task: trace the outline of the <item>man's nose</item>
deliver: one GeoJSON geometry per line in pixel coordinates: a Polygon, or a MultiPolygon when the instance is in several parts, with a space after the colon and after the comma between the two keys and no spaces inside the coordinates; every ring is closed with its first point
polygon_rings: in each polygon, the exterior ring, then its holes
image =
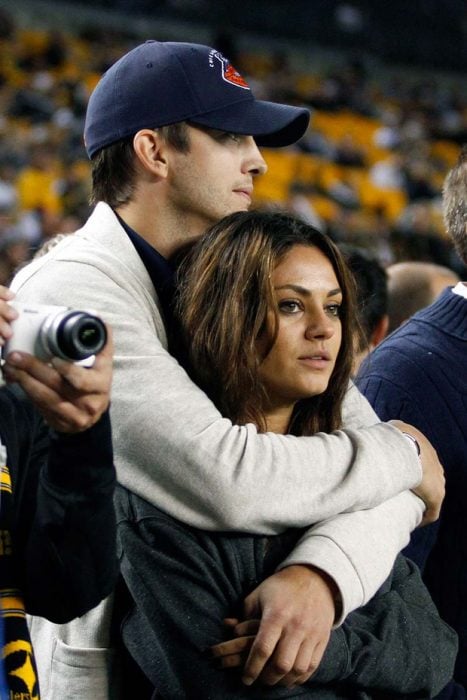
{"type": "Polygon", "coordinates": [[[246,171],[255,175],[262,175],[266,173],[268,168],[259,148],[256,143],[253,137],[249,136],[247,145],[248,151],[245,159],[246,171]]]}

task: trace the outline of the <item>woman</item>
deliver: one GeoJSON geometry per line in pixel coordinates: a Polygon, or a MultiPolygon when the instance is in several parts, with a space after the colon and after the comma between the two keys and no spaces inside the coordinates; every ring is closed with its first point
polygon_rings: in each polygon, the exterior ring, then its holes
{"type": "MultiPolygon", "coordinates": [[[[317,673],[292,690],[283,687],[245,686],[235,666],[243,663],[258,626],[257,620],[245,620],[234,629],[235,639],[219,644],[226,636],[223,618],[231,618],[230,627],[241,617],[244,598],[273,572],[303,533],[295,530],[273,538],[269,537],[202,532],[178,522],[121,488],[117,500],[120,538],[123,550],[122,571],[135,605],[121,627],[126,647],[163,698],[229,698],[270,697],[361,698],[406,696],[431,697],[450,679],[455,652],[455,635],[440,619],[414,567],[400,556],[388,582],[366,607],[348,616],[345,624],[333,631],[317,673]],[[211,646],[222,662],[216,666],[206,653],[211,646]]],[[[287,215],[241,212],[219,222],[193,247],[181,269],[178,304],[179,317],[190,372],[223,413],[238,425],[254,423],[260,431],[306,435],[340,428],[342,400],[347,388],[351,369],[355,311],[353,284],[344,262],[330,240],[311,227],[287,215]]]]}

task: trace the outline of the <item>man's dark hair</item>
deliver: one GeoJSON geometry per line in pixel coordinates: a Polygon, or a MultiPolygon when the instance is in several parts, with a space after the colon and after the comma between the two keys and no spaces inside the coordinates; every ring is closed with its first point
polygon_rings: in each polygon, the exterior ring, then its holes
{"type": "Polygon", "coordinates": [[[467,143],[463,147],[456,165],[450,171],[445,180],[443,188],[443,208],[444,218],[447,230],[463,262],[467,265],[467,143]]]}
{"type": "Polygon", "coordinates": [[[376,258],[363,249],[353,246],[343,244],[339,246],[350,269],[354,276],[357,290],[357,305],[360,323],[364,336],[360,342],[359,351],[364,350],[367,346],[375,329],[383,317],[387,314],[388,306],[387,275],[385,270],[376,258]]]}
{"type": "MultiPolygon", "coordinates": [[[[134,192],[136,175],[135,155],[133,147],[133,135],[101,149],[93,157],[91,161],[92,183],[92,192],[90,200],[91,204],[95,204],[99,201],[104,201],[114,209],[129,202],[134,192]]],[[[162,136],[172,147],[181,152],[188,152],[190,144],[185,121],[172,125],[161,127],[158,130],[162,136]]]]}

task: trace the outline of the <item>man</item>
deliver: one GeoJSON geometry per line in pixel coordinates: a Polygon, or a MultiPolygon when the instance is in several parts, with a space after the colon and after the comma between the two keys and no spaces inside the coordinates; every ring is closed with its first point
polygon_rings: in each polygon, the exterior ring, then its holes
{"type": "Polygon", "coordinates": [[[340,248],[344,254],[347,263],[355,278],[361,333],[357,334],[354,360],[353,365],[353,376],[356,375],[363,360],[384,338],[388,332],[387,293],[387,277],[385,269],[381,266],[376,258],[372,256],[365,250],[356,246],[341,244],[340,248]]]}
{"type": "Polygon", "coordinates": [[[452,270],[444,266],[426,262],[409,261],[394,264],[387,268],[388,280],[388,295],[389,333],[395,330],[420,309],[428,306],[435,301],[445,288],[460,281],[458,275],[452,270]]]}
{"type": "MultiPolygon", "coordinates": [[[[414,424],[428,436],[438,451],[446,471],[446,498],[439,522],[416,532],[406,552],[423,570],[425,581],[442,616],[459,633],[460,643],[455,679],[467,690],[467,581],[465,544],[466,540],[467,484],[467,430],[465,416],[467,401],[467,282],[459,282],[456,286],[446,289],[433,304],[417,313],[377,348],[363,367],[358,382],[360,388],[371,402],[380,417],[397,416],[414,424]]],[[[467,147],[463,148],[457,164],[446,177],[443,192],[443,204],[446,227],[462,260],[467,263],[467,147]]]]}
{"type": "MultiPolygon", "coordinates": [[[[116,356],[112,407],[117,469],[122,484],[179,520],[202,529],[272,534],[326,519],[306,536],[283,563],[283,568],[255,591],[261,624],[243,679],[249,683],[259,676],[268,683],[303,676],[303,668],[295,666],[298,649],[307,638],[307,669],[318,665],[333,625],[371,597],[388,574],[396,555],[421,517],[420,501],[405,489],[415,488],[424,472],[419,494],[429,502],[428,518],[436,517],[443,488],[436,455],[422,434],[403,423],[398,426],[418,440],[422,451],[420,464],[413,442],[392,425],[374,424],[377,418],[353,388],[346,405],[347,431],[307,438],[259,434],[251,427],[231,426],[192,382],[168,350],[166,327],[172,324],[173,269],[170,262],[187,243],[201,235],[207,226],[228,213],[249,209],[254,178],[267,170],[257,145],[284,146],[298,139],[309,124],[306,110],[256,100],[244,80],[217,50],[194,44],[147,42],[127,53],[103,77],[91,97],[86,115],[85,142],[92,163],[95,210],[84,227],[23,270],[14,281],[19,299],[87,305],[96,309],[115,328],[116,356]],[[351,526],[332,515],[360,509],[351,516],[351,526]],[[305,617],[303,601],[316,600],[314,613],[305,617]]],[[[52,647],[67,648],[69,664],[53,670],[53,692],[66,694],[73,687],[73,698],[110,695],[108,665],[112,657],[102,621],[91,636],[88,618],[53,633],[52,647]]],[[[51,669],[50,649],[43,643],[47,669],[51,669]]]]}
{"type": "MultiPolygon", "coordinates": [[[[0,509],[0,604],[3,629],[2,657],[6,668],[9,697],[39,697],[33,655],[26,624],[25,612],[44,616],[57,623],[64,623],[92,609],[113,590],[117,576],[115,517],[112,501],[116,478],[113,457],[108,409],[111,378],[112,343],[108,341],[107,347],[97,356],[93,368],[87,369],[55,358],[50,366],[26,353],[15,352],[8,354],[2,371],[10,386],[0,388],[0,454],[1,458],[0,509]]],[[[5,287],[0,287],[0,345],[13,334],[9,323],[17,317],[17,312],[6,302],[14,296],[5,287]]]]}

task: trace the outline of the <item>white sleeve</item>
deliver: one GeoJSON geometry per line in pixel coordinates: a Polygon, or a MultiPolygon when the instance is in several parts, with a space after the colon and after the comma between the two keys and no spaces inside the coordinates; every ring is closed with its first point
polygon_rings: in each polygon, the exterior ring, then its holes
{"type": "Polygon", "coordinates": [[[351,611],[367,603],[389,575],[398,554],[409,542],[411,531],[420,524],[425,507],[422,500],[411,492],[406,491],[371,509],[337,515],[310,528],[302,537],[286,559],[281,564],[279,569],[295,564],[307,564],[320,568],[332,577],[340,591],[342,602],[342,610],[336,624],[340,624],[351,611]]]}
{"type": "MultiPolygon", "coordinates": [[[[409,542],[410,534],[421,522],[425,508],[423,501],[410,491],[406,491],[373,508],[335,516],[310,527],[278,569],[295,564],[307,564],[320,568],[333,578],[341,594],[342,610],[336,624],[340,624],[351,611],[367,603],[389,575],[398,554],[409,542]]],[[[343,420],[346,427],[360,428],[378,423],[379,419],[367,400],[351,381],[343,411],[343,420]]]]}

